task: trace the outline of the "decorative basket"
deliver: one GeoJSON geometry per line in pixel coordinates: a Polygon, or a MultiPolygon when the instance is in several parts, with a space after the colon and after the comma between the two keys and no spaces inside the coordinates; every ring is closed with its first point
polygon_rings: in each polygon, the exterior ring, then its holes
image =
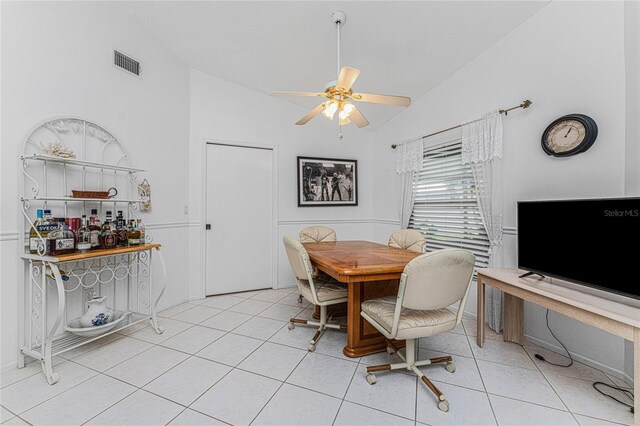
{"type": "Polygon", "coordinates": [[[104,199],[108,199],[116,196],[118,192],[117,189],[113,187],[106,191],[94,191],[76,190],[72,190],[72,198],[85,198],[104,199]]]}

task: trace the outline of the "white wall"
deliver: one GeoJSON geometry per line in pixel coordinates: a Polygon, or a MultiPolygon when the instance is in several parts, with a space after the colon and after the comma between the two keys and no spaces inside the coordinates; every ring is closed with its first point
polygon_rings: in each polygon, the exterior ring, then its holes
{"type": "Polygon", "coordinates": [[[188,204],[187,185],[189,122],[189,69],[115,5],[103,3],[61,2],[52,3],[2,2],[1,135],[1,221],[0,225],[1,263],[1,340],[0,366],[7,367],[16,363],[18,346],[17,325],[17,295],[22,283],[18,277],[18,187],[16,181],[23,179],[17,162],[27,135],[37,123],[54,116],[68,115],[79,116],[98,123],[113,132],[122,140],[135,165],[150,170],[146,175],[152,185],[153,211],[142,217],[151,226],[155,241],[162,243],[169,270],[168,288],[159,305],[167,306],[187,298],[187,270],[188,217],[183,215],[183,207],[188,204]],[[142,61],[143,73],[139,80],[110,65],[110,50],[114,46],[142,61]]]}
{"type": "MultiPolygon", "coordinates": [[[[625,2],[624,9],[625,68],[626,80],[626,126],[625,181],[625,195],[630,196],[640,197],[640,120],[637,119],[640,115],[640,2],[625,2]]],[[[626,341],[625,346],[625,372],[629,377],[633,375],[633,342],[626,341]]]]}
{"type": "MultiPolygon", "coordinates": [[[[505,254],[506,266],[516,266],[516,204],[517,200],[623,196],[625,192],[625,64],[622,2],[552,2],[523,24],[450,77],[373,134],[373,159],[377,172],[373,177],[376,189],[373,210],[376,218],[398,221],[399,181],[393,174],[395,154],[388,145],[416,135],[427,134],[480,115],[488,110],[516,105],[526,98],[534,102],[530,109],[514,111],[504,120],[505,254]],[[559,159],[546,156],[540,146],[540,137],[546,126],[557,117],[574,112],[587,114],[597,121],[599,128],[598,140],[588,152],[571,158],[559,159]]],[[[571,351],[594,364],[600,363],[619,374],[624,370],[624,340],[553,313],[551,317],[552,326],[571,351]]],[[[526,304],[526,333],[530,339],[557,346],[544,326],[544,309],[526,304]]],[[[388,232],[389,225],[374,225],[373,237],[381,240],[388,232]]],[[[475,314],[475,300],[467,304],[469,314],[475,314]]]]}
{"type": "MultiPolygon", "coordinates": [[[[337,138],[337,126],[328,125],[324,118],[318,117],[304,126],[292,125],[308,111],[300,107],[237,85],[193,69],[191,75],[190,199],[191,216],[194,221],[203,223],[203,152],[205,140],[216,141],[230,141],[239,143],[265,145],[277,148],[278,176],[278,212],[277,217],[278,241],[282,240],[282,235],[296,235],[303,228],[312,224],[324,224],[335,229],[340,239],[369,239],[371,230],[372,170],[368,133],[349,127],[343,127],[344,138],[341,142],[337,138]],[[297,204],[296,179],[296,159],[297,155],[353,159],[358,160],[358,207],[345,207],[299,208],[297,204]]],[[[278,243],[278,287],[295,285],[282,245],[278,243]]],[[[189,244],[196,254],[203,243],[203,232],[201,227],[192,229],[189,244]]],[[[193,278],[190,285],[191,297],[201,297],[204,293],[203,281],[193,278]]],[[[198,260],[192,259],[192,270],[201,270],[198,260]]]]}

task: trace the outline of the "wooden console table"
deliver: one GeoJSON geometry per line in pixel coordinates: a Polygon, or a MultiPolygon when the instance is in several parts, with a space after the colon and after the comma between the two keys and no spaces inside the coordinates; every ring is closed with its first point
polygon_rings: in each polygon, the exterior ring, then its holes
{"type": "Polygon", "coordinates": [[[594,295],[551,283],[548,278],[543,279],[537,276],[531,276],[527,278],[519,278],[520,275],[526,272],[518,269],[487,268],[478,270],[477,291],[477,344],[482,348],[484,341],[485,284],[501,290],[504,294],[504,340],[524,344],[524,300],[531,302],[634,342],[634,409],[635,413],[634,424],[640,426],[640,308],[605,299],[594,295]]]}
{"type": "MultiPolygon", "coordinates": [[[[312,264],[335,279],[348,285],[347,319],[347,344],[343,351],[346,356],[357,357],[379,352],[386,350],[386,340],[383,335],[361,317],[361,303],[369,299],[391,295],[397,295],[399,280],[406,264],[421,254],[367,241],[338,241],[334,242],[304,243],[312,264]]],[[[398,346],[403,346],[405,342],[398,342],[398,346]]]]}

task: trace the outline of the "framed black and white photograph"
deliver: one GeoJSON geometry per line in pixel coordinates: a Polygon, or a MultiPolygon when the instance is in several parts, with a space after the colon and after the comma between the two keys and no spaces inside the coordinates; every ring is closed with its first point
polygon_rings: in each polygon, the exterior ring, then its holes
{"type": "Polygon", "coordinates": [[[357,160],[351,160],[305,157],[298,156],[297,160],[298,172],[298,207],[317,206],[357,206],[357,160]]]}

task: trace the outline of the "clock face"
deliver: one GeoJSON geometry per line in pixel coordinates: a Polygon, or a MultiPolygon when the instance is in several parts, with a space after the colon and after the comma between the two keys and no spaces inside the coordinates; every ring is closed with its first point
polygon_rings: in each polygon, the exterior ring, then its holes
{"type": "Polygon", "coordinates": [[[574,155],[588,150],[594,142],[597,136],[598,130],[597,126],[594,120],[585,115],[579,114],[572,114],[560,118],[556,120],[547,127],[542,137],[542,146],[544,151],[549,155],[560,157],[574,155]]]}
{"type": "Polygon", "coordinates": [[[586,132],[585,126],[580,122],[576,120],[566,120],[553,125],[550,129],[547,138],[547,144],[550,149],[557,153],[567,152],[574,149],[584,141],[586,132]]]}

